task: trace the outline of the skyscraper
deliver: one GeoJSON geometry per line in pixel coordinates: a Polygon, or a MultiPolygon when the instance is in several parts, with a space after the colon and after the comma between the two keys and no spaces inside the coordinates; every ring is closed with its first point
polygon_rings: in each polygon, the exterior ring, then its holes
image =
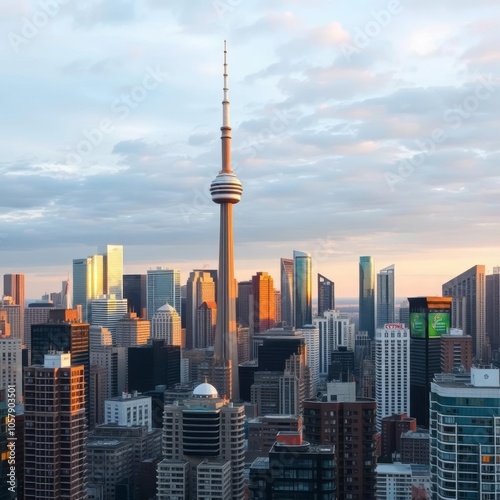
{"type": "Polygon", "coordinates": [[[376,476],[375,472],[376,462],[374,441],[375,427],[376,401],[365,398],[356,398],[356,391],[355,382],[349,383],[327,383],[327,391],[322,397],[315,400],[308,400],[304,402],[304,438],[308,441],[315,444],[334,446],[337,466],[337,499],[375,499],[375,488],[376,476]]]}
{"type": "Polygon", "coordinates": [[[123,299],[123,246],[119,245],[110,245],[108,244],[98,249],[99,253],[103,255],[104,259],[104,286],[105,294],[118,299],[123,299]]]}
{"type": "Polygon", "coordinates": [[[23,342],[28,349],[31,349],[31,326],[37,324],[46,323],[48,320],[50,315],[50,311],[54,309],[53,303],[38,303],[34,303],[28,304],[28,307],[24,311],[24,331],[23,342]]]}
{"type": "Polygon", "coordinates": [[[486,332],[491,346],[492,352],[500,350],[500,267],[493,268],[493,274],[486,276],[486,332]]]}
{"type": "Polygon", "coordinates": [[[391,265],[379,271],[377,275],[377,328],[383,328],[385,324],[391,324],[395,322],[395,266],[391,265]]]}
{"type": "Polygon", "coordinates": [[[82,306],[82,321],[90,321],[90,301],[98,298],[105,294],[104,281],[104,255],[94,255],[86,258],[73,260],[73,301],[74,307],[82,306]]]}
{"type": "Polygon", "coordinates": [[[244,441],[245,436],[244,425],[244,406],[230,403],[219,397],[216,388],[206,382],[195,388],[191,397],[177,404],[165,404],[163,422],[163,459],[158,465],[158,500],[169,500],[176,498],[218,498],[222,500],[242,500],[244,496],[244,460],[245,456],[244,441]],[[213,497],[206,491],[201,493],[202,488],[214,487],[213,497]],[[224,471],[224,479],[219,476],[220,471],[224,471]],[[210,477],[217,479],[212,483],[210,477]]]}
{"type": "Polygon", "coordinates": [[[253,314],[253,309],[250,313],[250,297],[252,294],[252,280],[238,282],[237,310],[237,319],[238,323],[247,328],[250,325],[251,321],[250,315],[253,314]]]}
{"type": "Polygon", "coordinates": [[[375,335],[375,274],[373,258],[369,256],[361,256],[359,264],[359,331],[367,331],[369,338],[373,340],[375,335]]]}
{"type": "Polygon", "coordinates": [[[137,313],[129,312],[116,322],[115,339],[114,345],[120,347],[131,347],[146,344],[151,336],[151,329],[149,320],[137,317],[137,313]]]}
{"type": "Polygon", "coordinates": [[[282,258],[280,259],[281,297],[281,321],[284,326],[293,326],[294,322],[293,309],[294,287],[293,276],[294,263],[293,259],[282,258]]]}
{"type": "Polygon", "coordinates": [[[127,315],[127,309],[128,305],[126,299],[102,298],[90,300],[88,303],[88,309],[90,313],[91,323],[93,325],[103,326],[109,329],[112,335],[113,342],[116,342],[116,334],[118,322],[127,315]]]}
{"type": "Polygon", "coordinates": [[[213,278],[210,273],[203,270],[193,270],[188,279],[186,287],[186,347],[191,349],[201,347],[198,343],[197,312],[200,305],[204,302],[215,302],[215,283],[213,278]]]}
{"type": "Polygon", "coordinates": [[[476,265],[463,273],[442,285],[442,292],[444,296],[453,298],[451,313],[451,327],[462,329],[465,335],[469,335],[473,338],[474,354],[476,358],[486,362],[488,359],[486,339],[486,302],[485,295],[486,291],[485,270],[485,265],[476,265]]]}
{"type": "Polygon", "coordinates": [[[90,361],[89,338],[89,325],[85,323],[81,323],[77,322],[77,310],[54,310],[50,310],[48,323],[31,325],[31,360],[33,365],[43,365],[44,361],[44,355],[54,351],[59,352],[71,353],[71,359],[74,365],[82,365],[84,368],[85,396],[87,419],[90,415],[90,361]]]}
{"type": "Polygon", "coordinates": [[[214,344],[217,310],[217,306],[215,302],[203,302],[199,307],[197,311],[197,328],[198,336],[197,345],[201,348],[212,347],[214,344]]]}
{"type": "Polygon", "coordinates": [[[318,328],[320,360],[320,375],[323,380],[327,378],[331,361],[331,354],[341,346],[343,346],[354,351],[355,337],[355,326],[350,319],[344,316],[336,310],[329,310],[324,312],[322,317],[317,317],[313,319],[313,324],[318,328]]]}
{"type": "Polygon", "coordinates": [[[25,297],[25,274],[6,274],[4,277],[4,296],[11,297],[12,301],[9,304],[19,306],[19,326],[13,320],[12,322],[9,313],[9,322],[11,325],[11,334],[22,339],[23,343],[25,340],[22,336],[25,328],[24,323],[25,297]]]}
{"type": "Polygon", "coordinates": [[[275,297],[272,277],[266,272],[258,272],[252,278],[253,311],[254,321],[253,319],[254,332],[261,332],[274,327],[276,316],[275,297]]]}
{"type": "Polygon", "coordinates": [[[137,313],[138,317],[147,318],[146,284],[146,275],[140,274],[123,275],[123,298],[127,299],[129,311],[137,313]]]}
{"type": "Polygon", "coordinates": [[[24,333],[24,310],[25,308],[18,305],[13,302],[12,298],[8,297],[4,297],[0,304],[0,310],[5,312],[7,316],[7,320],[10,326],[10,332],[11,336],[21,339],[23,343],[24,333]]]}
{"type": "Polygon", "coordinates": [[[118,300],[123,299],[123,247],[120,245],[106,245],[99,248],[97,254],[81,259],[73,259],[73,307],[82,306],[82,320],[91,322],[89,301],[105,296],[118,300]]]}
{"type": "Polygon", "coordinates": [[[451,297],[417,297],[408,299],[410,306],[410,416],[417,418],[417,425],[428,428],[429,424],[429,398],[430,386],[435,374],[441,371],[441,335],[448,333],[450,322],[451,297]]]}
{"type": "Polygon", "coordinates": [[[293,251],[294,269],[294,324],[295,328],[300,328],[306,325],[312,325],[312,264],[311,255],[307,253],[298,251],[293,251]]]}
{"type": "Polygon", "coordinates": [[[21,339],[10,336],[0,335],[0,362],[1,366],[0,371],[0,393],[4,392],[6,394],[9,387],[15,387],[15,393],[16,403],[21,403],[23,399],[22,380],[22,354],[21,339]]]}
{"type": "Polygon", "coordinates": [[[71,364],[71,354],[46,354],[41,365],[28,367],[24,369],[25,389],[25,496],[25,500],[35,500],[53,498],[84,500],[87,494],[86,432],[84,367],[79,364],[71,364]]]}
{"type": "Polygon", "coordinates": [[[437,375],[431,385],[430,439],[432,498],[438,499],[453,498],[468,500],[497,500],[500,489],[499,446],[500,424],[500,382],[498,369],[483,369],[472,367],[470,374],[455,374],[437,375]]]}
{"type": "Polygon", "coordinates": [[[181,335],[181,319],[175,308],[168,304],[166,304],[159,308],[151,319],[151,338],[163,340],[166,345],[173,345],[180,346],[182,342],[181,335]]]}
{"type": "Polygon", "coordinates": [[[147,271],[147,318],[149,321],[159,308],[167,304],[173,306],[179,315],[181,315],[181,296],[180,271],[169,269],[162,267],[155,268],[157,269],[147,271]]]}
{"type": "Polygon", "coordinates": [[[382,418],[394,414],[409,413],[410,407],[409,395],[410,371],[409,349],[410,345],[410,331],[401,324],[386,324],[386,328],[377,328],[375,339],[375,387],[377,406],[377,430],[381,431],[381,424],[382,418]]]}
{"type": "Polygon", "coordinates": [[[239,394],[236,310],[236,283],[234,276],[233,218],[232,211],[233,205],[240,201],[243,190],[242,185],[232,170],[231,163],[231,146],[230,106],[228,94],[228,79],[226,54],[226,49],[224,45],[224,84],[222,137],[222,168],[210,187],[213,202],[220,204],[220,223],[219,262],[217,296],[217,314],[214,357],[216,362],[215,371],[220,376],[214,377],[213,381],[221,396],[230,399],[239,400],[239,394]]]}
{"type": "Polygon", "coordinates": [[[318,273],[317,275],[318,297],[318,316],[322,316],[325,311],[335,309],[335,293],[334,282],[326,277],[318,273]]]}
{"type": "Polygon", "coordinates": [[[25,274],[4,274],[4,290],[3,295],[12,297],[14,304],[20,305],[23,309],[25,306],[25,274]]]}

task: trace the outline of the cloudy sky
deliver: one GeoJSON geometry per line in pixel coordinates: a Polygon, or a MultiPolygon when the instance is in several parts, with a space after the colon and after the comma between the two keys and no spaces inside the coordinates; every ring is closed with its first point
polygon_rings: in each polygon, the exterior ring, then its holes
{"type": "Polygon", "coordinates": [[[220,142],[223,39],[228,40],[233,141],[233,167],[245,187],[241,203],[235,207],[236,278],[247,279],[257,270],[269,271],[278,281],[279,257],[290,257],[294,248],[313,254],[313,269],[335,280],[338,297],[356,297],[359,255],[373,255],[378,269],[394,263],[397,271],[397,295],[440,294],[443,282],[476,264],[499,265],[500,161],[500,3],[496,0],[351,0],[273,0],[2,0],[0,4],[1,111],[0,208],[0,273],[26,272],[28,297],[55,290],[70,271],[72,259],[94,254],[99,244],[124,244],[126,273],[143,272],[159,264],[182,269],[184,280],[192,267],[217,267],[218,207],[211,202],[207,189],[220,168],[220,142]]]}

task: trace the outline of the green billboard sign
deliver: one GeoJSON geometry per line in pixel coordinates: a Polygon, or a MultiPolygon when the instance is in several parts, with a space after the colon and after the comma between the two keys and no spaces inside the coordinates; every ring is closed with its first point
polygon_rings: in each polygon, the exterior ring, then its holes
{"type": "Polygon", "coordinates": [[[410,313],[410,330],[411,336],[416,337],[425,338],[425,313],[410,313]]]}
{"type": "Polygon", "coordinates": [[[441,312],[437,313],[428,313],[428,337],[439,337],[445,334],[447,334],[450,327],[450,314],[446,312],[441,312]]]}

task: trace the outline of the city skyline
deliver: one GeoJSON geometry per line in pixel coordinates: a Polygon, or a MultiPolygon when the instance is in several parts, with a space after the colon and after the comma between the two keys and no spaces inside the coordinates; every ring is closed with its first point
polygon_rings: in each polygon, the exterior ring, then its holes
{"type": "Polygon", "coordinates": [[[8,0],[0,8],[4,36],[2,82],[6,101],[3,119],[4,147],[0,173],[5,195],[2,200],[0,274],[25,273],[27,299],[55,290],[71,272],[71,260],[95,253],[95,248],[109,242],[124,246],[124,273],[142,273],[161,265],[180,270],[184,282],[192,269],[217,267],[217,207],[210,202],[209,187],[219,159],[219,56],[221,41],[227,38],[232,51],[232,92],[237,106],[233,166],[248,193],[235,215],[235,269],[237,280],[246,280],[259,271],[266,271],[279,283],[279,259],[299,250],[312,254],[312,270],[334,279],[338,298],[356,296],[358,256],[372,255],[379,270],[393,263],[397,266],[396,296],[440,295],[441,285],[476,264],[485,264],[487,275],[498,262],[497,215],[499,211],[496,135],[500,104],[496,25],[500,7],[496,2],[395,2],[376,4],[363,0],[347,6],[318,0],[302,5],[284,3],[222,1],[194,7],[183,2],[95,2],[85,6],[54,1],[48,14],[38,4],[8,0]]]}

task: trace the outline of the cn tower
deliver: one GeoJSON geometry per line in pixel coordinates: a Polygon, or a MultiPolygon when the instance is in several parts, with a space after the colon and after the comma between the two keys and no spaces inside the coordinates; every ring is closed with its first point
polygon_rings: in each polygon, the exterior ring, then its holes
{"type": "Polygon", "coordinates": [[[233,211],[233,205],[240,201],[243,190],[241,183],[232,170],[231,163],[231,141],[230,108],[228,93],[228,76],[226,42],[224,42],[224,82],[222,106],[223,114],[221,131],[222,159],[222,168],[211,185],[210,190],[213,202],[220,205],[220,231],[216,329],[215,333],[214,368],[213,381],[221,396],[231,400],[239,400],[238,354],[237,349],[236,298],[236,284],[234,276],[233,211]]]}

